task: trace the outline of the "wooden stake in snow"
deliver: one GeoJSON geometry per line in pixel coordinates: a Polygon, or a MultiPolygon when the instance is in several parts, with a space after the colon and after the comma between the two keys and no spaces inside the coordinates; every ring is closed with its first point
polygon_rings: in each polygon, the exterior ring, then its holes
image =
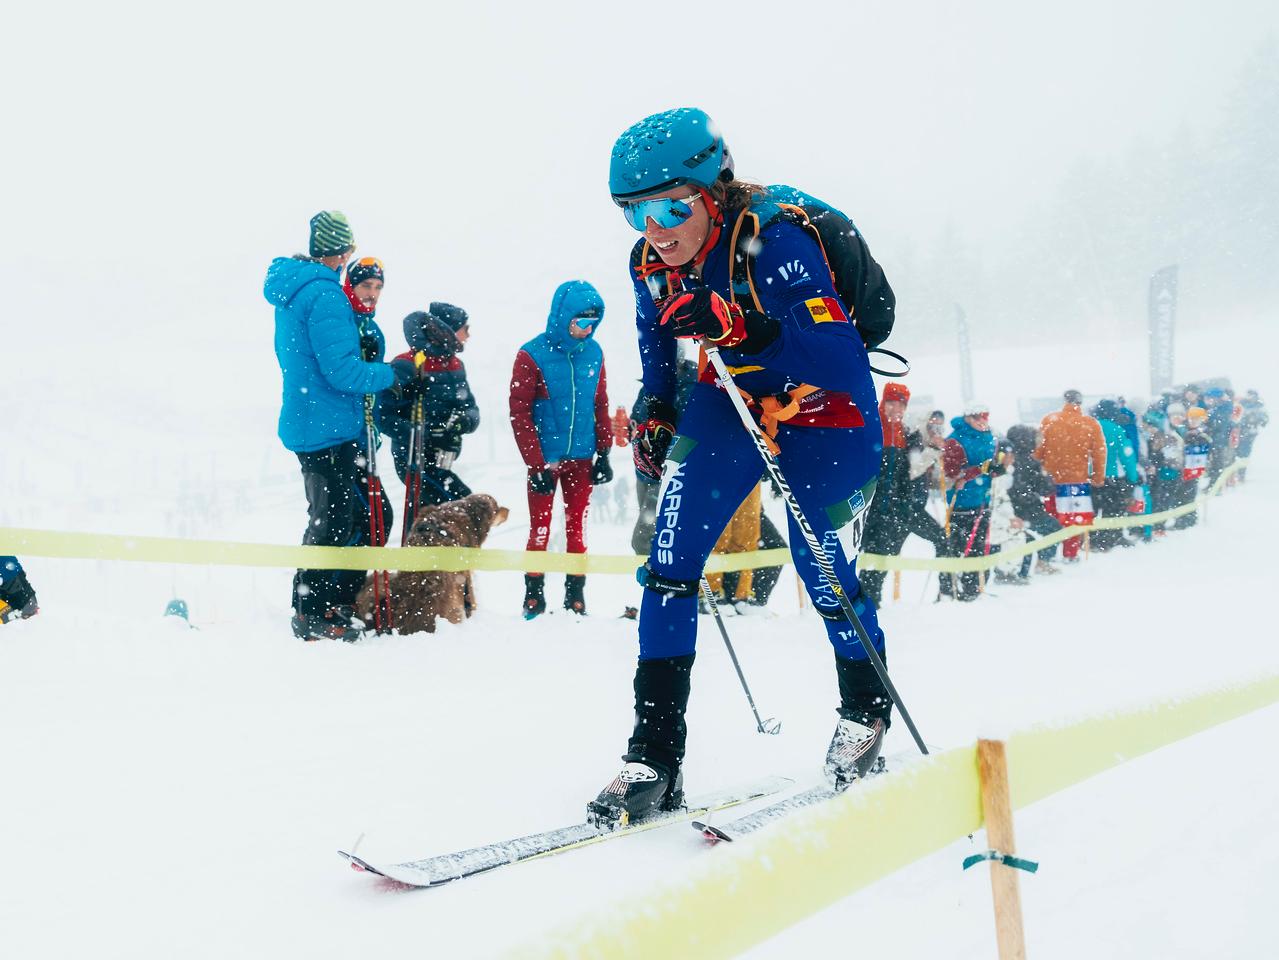
{"type": "MultiPolygon", "coordinates": [[[[991,850],[1008,857],[1015,855],[1015,843],[1005,747],[1004,741],[978,739],[978,762],[987,842],[991,850]]],[[[1025,960],[1026,954],[1017,869],[993,858],[990,867],[999,960],[1025,960]]]]}

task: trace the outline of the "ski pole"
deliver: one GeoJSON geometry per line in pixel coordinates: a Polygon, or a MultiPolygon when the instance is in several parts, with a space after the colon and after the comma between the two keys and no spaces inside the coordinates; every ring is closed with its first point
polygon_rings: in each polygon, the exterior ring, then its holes
{"type": "Polygon", "coordinates": [[[703,576],[700,582],[701,589],[711,611],[729,654],[731,660],[755,718],[758,732],[766,734],[775,735],[780,732],[781,724],[774,717],[765,721],[761,719],[745,677],[731,642],[716,601],[707,579],[703,576]]]}
{"type": "MultiPolygon", "coordinates": [[[[370,521],[370,542],[373,547],[385,546],[386,534],[381,485],[376,470],[376,430],[373,419],[373,398],[368,394],[365,399],[366,439],[366,481],[370,521]]],[[[374,603],[374,621],[376,634],[387,633],[392,629],[389,578],[389,571],[373,571],[374,603]]]]}
{"type": "MultiPolygon", "coordinates": [[[[401,546],[407,546],[407,541],[421,501],[422,473],[423,468],[425,420],[423,401],[419,392],[415,398],[411,416],[411,427],[409,453],[405,474],[405,504],[403,512],[401,546]]],[[[414,356],[414,364],[420,382],[425,356],[424,351],[417,351],[414,356]]]]}
{"type": "MultiPolygon", "coordinates": [[[[948,503],[944,465],[944,461],[940,465],[938,480],[942,503],[945,507],[944,530],[948,544],[951,533],[951,517],[953,509],[953,498],[948,503]]],[[[941,579],[943,575],[947,577],[951,590],[950,597],[954,601],[956,584],[954,574],[949,572],[944,574],[939,572],[939,600],[941,588],[941,579]]]]}
{"type": "Polygon", "coordinates": [[[764,434],[754,420],[716,347],[703,340],[702,345],[721,385],[726,391],[744,426],[750,434],[767,470],[782,492],[783,498],[828,586],[839,601],[842,609],[851,624],[879,679],[895,705],[921,753],[927,755],[929,751],[892,682],[865,628],[838,580],[832,562],[816,536],[786,480],[764,434]]]}

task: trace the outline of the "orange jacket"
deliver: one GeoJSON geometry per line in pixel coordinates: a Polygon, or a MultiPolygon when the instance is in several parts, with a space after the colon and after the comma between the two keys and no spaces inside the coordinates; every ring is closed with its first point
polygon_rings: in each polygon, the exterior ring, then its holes
{"type": "Polygon", "coordinates": [[[1093,486],[1103,486],[1106,469],[1106,443],[1098,420],[1084,414],[1079,405],[1067,403],[1061,411],[1044,416],[1041,425],[1043,440],[1033,453],[1057,484],[1092,482],[1093,486]]]}

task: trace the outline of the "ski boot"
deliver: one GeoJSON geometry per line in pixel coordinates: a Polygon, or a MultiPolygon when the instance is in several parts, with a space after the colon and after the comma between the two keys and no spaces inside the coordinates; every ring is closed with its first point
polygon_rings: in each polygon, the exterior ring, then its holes
{"type": "Polygon", "coordinates": [[[354,615],[353,608],[347,604],[330,608],[322,614],[303,614],[295,612],[292,621],[292,627],[295,637],[307,641],[331,639],[347,642],[356,642],[361,638],[365,629],[364,623],[354,615]]]}
{"type": "Polygon", "coordinates": [[[643,759],[642,752],[626,754],[623,758],[625,762],[620,772],[598,796],[587,805],[587,820],[597,826],[612,829],[626,826],[650,816],[656,812],[676,810],[683,806],[683,775],[677,768],[673,777],[666,765],[643,759]]]}
{"type": "Polygon", "coordinates": [[[824,773],[831,786],[838,791],[878,770],[877,763],[885,734],[890,724],[891,702],[870,660],[848,660],[836,656],[841,705],[838,709],[839,719],[826,754],[824,773]]]}
{"type": "Polygon", "coordinates": [[[544,595],[544,574],[525,574],[526,594],[523,604],[523,616],[524,620],[530,620],[545,612],[546,608],[546,603],[544,595]]]}
{"type": "Polygon", "coordinates": [[[855,781],[863,778],[875,770],[887,726],[882,719],[853,714],[841,710],[839,719],[827,752],[824,767],[824,775],[834,790],[841,791],[855,781]]]}
{"type": "Polygon", "coordinates": [[[690,677],[694,654],[683,656],[638,661],[634,682],[635,704],[635,724],[621,771],[613,780],[587,807],[588,822],[611,829],[640,820],[657,812],[678,809],[683,805],[683,784],[681,768],[686,736],[684,716],[690,689],[690,677]]]}
{"type": "Polygon", "coordinates": [[[565,590],[564,609],[568,610],[579,615],[586,615],[584,596],[585,575],[567,574],[565,582],[565,590]]]}

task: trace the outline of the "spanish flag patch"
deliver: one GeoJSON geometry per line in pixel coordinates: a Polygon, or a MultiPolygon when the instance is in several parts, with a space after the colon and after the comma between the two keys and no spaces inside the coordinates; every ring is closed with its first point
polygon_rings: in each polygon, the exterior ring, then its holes
{"type": "Polygon", "coordinates": [[[844,310],[837,299],[830,297],[822,297],[807,300],[794,308],[795,317],[803,323],[848,322],[844,310]]]}

